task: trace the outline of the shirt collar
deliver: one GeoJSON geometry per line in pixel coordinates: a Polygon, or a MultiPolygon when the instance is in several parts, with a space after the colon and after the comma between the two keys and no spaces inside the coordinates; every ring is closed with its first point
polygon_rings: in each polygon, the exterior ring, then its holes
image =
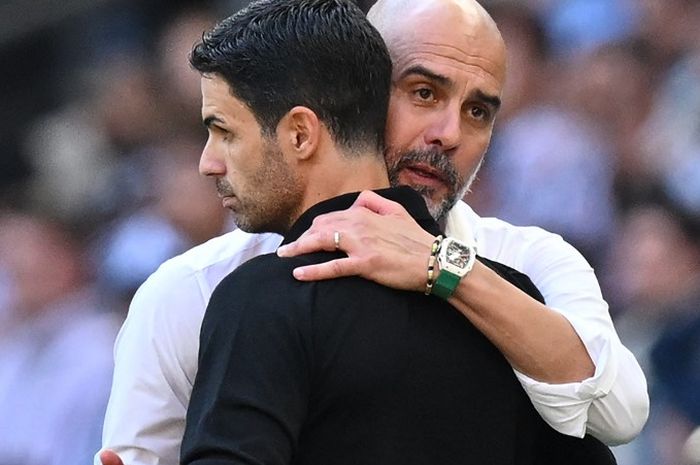
{"type": "MultiPolygon", "coordinates": [[[[422,228],[435,235],[441,234],[440,228],[430,215],[423,199],[416,191],[406,186],[375,190],[374,192],[383,197],[401,204],[422,228]]],[[[345,210],[352,206],[360,193],[356,192],[342,195],[317,203],[302,214],[285,235],[282,244],[287,244],[299,238],[304,232],[310,228],[315,217],[334,211],[345,210]]]]}
{"type": "Polygon", "coordinates": [[[448,213],[446,217],[445,228],[446,234],[450,236],[472,245],[480,250],[475,233],[476,229],[476,220],[478,217],[474,211],[464,201],[460,200],[448,213]]]}

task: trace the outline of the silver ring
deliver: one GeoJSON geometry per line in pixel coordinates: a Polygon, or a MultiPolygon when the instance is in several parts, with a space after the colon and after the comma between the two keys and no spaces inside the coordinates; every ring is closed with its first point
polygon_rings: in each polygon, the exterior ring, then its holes
{"type": "Polygon", "coordinates": [[[337,250],[340,248],[340,232],[338,231],[334,231],[333,238],[336,251],[337,250]]]}

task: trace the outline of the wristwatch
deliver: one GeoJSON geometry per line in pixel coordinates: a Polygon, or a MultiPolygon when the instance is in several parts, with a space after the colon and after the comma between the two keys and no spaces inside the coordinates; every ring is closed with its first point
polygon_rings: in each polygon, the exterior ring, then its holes
{"type": "Polygon", "coordinates": [[[439,273],[437,278],[432,287],[432,293],[444,299],[446,299],[450,297],[463,277],[472,269],[476,258],[476,251],[474,246],[453,238],[448,237],[443,240],[438,255],[439,273]]]}

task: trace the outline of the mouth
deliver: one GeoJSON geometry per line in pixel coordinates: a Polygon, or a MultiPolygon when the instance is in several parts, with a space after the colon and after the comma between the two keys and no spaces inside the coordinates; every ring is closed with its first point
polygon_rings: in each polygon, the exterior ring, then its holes
{"type": "Polygon", "coordinates": [[[218,196],[221,200],[222,204],[223,207],[231,209],[236,198],[234,195],[228,195],[218,194],[218,196]]]}
{"type": "Polygon", "coordinates": [[[409,184],[414,183],[421,185],[427,185],[437,187],[437,186],[446,184],[446,180],[443,173],[426,164],[419,163],[406,166],[403,168],[402,173],[410,180],[409,184]]]}

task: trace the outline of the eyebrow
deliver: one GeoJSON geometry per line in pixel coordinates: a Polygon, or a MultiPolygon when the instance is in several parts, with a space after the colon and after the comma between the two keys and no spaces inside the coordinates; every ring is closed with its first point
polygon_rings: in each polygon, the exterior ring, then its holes
{"type": "Polygon", "coordinates": [[[501,100],[498,96],[486,94],[486,93],[479,89],[478,89],[473,92],[475,99],[479,101],[492,107],[496,112],[500,108],[501,104],[501,100]]]}
{"type": "Polygon", "coordinates": [[[403,79],[409,76],[413,75],[417,75],[422,76],[431,80],[443,86],[452,87],[453,83],[451,79],[443,75],[436,73],[421,65],[415,65],[408,68],[401,73],[399,79],[403,79]]]}

